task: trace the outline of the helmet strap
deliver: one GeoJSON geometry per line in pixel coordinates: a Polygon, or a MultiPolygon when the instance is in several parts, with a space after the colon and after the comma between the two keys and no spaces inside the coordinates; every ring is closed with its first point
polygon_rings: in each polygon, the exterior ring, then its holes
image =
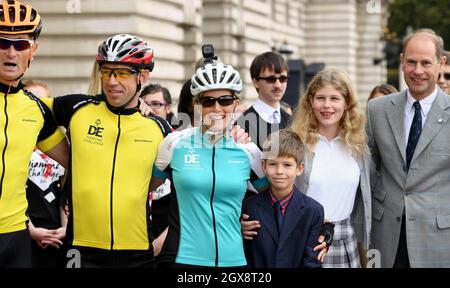
{"type": "Polygon", "coordinates": [[[130,100],[134,98],[135,96],[139,94],[140,91],[142,86],[140,78],[141,74],[141,70],[138,70],[137,79],[137,84],[136,91],[134,95],[130,100]]]}
{"type": "Polygon", "coordinates": [[[229,134],[231,133],[231,129],[232,130],[236,120],[235,115],[235,110],[237,106],[236,104],[236,100],[235,99],[234,107],[233,108],[231,120],[227,124],[226,133],[229,134]]]}

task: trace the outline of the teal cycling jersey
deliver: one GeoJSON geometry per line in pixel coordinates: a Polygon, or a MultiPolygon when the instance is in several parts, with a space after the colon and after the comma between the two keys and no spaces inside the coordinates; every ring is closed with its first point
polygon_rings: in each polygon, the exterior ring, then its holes
{"type": "Polygon", "coordinates": [[[160,144],[153,174],[154,177],[171,177],[173,198],[177,203],[172,203],[168,234],[162,250],[163,257],[173,253],[176,258],[175,263],[203,266],[229,267],[246,265],[240,222],[241,208],[246,191],[249,186],[257,190],[262,190],[268,187],[268,182],[264,175],[261,165],[261,151],[254,143],[236,144],[232,138],[224,137],[213,145],[209,139],[209,135],[201,133],[199,127],[171,133],[160,144]]]}

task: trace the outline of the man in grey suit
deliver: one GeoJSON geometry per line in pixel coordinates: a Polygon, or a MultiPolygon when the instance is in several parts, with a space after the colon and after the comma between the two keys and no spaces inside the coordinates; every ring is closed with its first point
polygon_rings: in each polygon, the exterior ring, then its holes
{"type": "Polygon", "coordinates": [[[382,267],[450,267],[450,98],[437,85],[438,75],[446,61],[443,51],[443,39],[430,29],[420,29],[405,40],[403,52],[400,56],[402,69],[408,90],[371,100],[368,105],[367,131],[369,139],[369,145],[377,168],[372,195],[373,218],[371,238],[371,247],[380,251],[382,267]]]}

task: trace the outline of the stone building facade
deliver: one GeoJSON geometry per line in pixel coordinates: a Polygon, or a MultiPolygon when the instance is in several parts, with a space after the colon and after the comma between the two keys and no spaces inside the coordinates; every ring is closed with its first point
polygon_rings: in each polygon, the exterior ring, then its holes
{"type": "Polygon", "coordinates": [[[278,49],[282,43],[288,43],[292,50],[289,59],[302,59],[307,63],[324,62],[327,67],[343,68],[348,72],[360,96],[363,106],[372,86],[386,82],[386,63],[383,59],[383,43],[380,39],[386,20],[386,7],[389,1],[381,0],[126,0],[22,0],[38,8],[43,17],[44,25],[37,56],[29,71],[28,78],[37,78],[49,82],[55,95],[86,91],[97,47],[108,36],[118,33],[131,33],[145,38],[155,49],[156,64],[151,81],[159,82],[168,87],[176,101],[182,83],[193,74],[194,64],[201,55],[201,43],[213,43],[217,53],[224,62],[231,64],[240,71],[245,83],[243,97],[247,103],[252,103],[257,95],[251,84],[248,68],[255,55],[270,50],[272,45],[278,49]]]}

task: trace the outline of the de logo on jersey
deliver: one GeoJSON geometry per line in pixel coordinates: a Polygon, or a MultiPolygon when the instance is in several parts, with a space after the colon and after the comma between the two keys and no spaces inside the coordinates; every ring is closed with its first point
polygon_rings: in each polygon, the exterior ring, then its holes
{"type": "MultiPolygon", "coordinates": [[[[89,126],[87,130],[87,134],[83,140],[84,142],[96,145],[103,146],[103,141],[104,141],[103,137],[104,129],[106,128],[101,127],[101,123],[102,124],[100,119],[96,119],[96,121],[90,125],[89,126]]],[[[82,130],[86,131],[85,128],[82,130]]]]}
{"type": "Polygon", "coordinates": [[[185,164],[197,164],[201,163],[199,161],[199,154],[187,154],[189,155],[184,155],[185,160],[185,164]]]}
{"type": "Polygon", "coordinates": [[[188,154],[185,154],[184,157],[184,163],[188,165],[189,166],[193,165],[197,165],[200,164],[200,154],[194,154],[195,150],[191,148],[189,149],[188,150],[188,154]]]}
{"type": "Polygon", "coordinates": [[[104,129],[105,128],[100,127],[101,123],[100,119],[98,119],[95,121],[95,125],[90,125],[88,132],[89,135],[91,135],[102,138],[102,133],[104,129]]]}

